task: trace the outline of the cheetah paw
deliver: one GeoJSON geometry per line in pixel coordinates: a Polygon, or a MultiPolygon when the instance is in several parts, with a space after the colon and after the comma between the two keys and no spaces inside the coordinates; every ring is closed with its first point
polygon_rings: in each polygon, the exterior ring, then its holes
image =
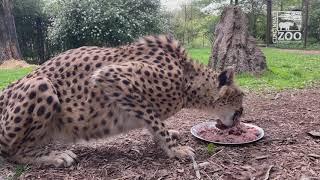
{"type": "Polygon", "coordinates": [[[179,131],[175,130],[168,130],[169,133],[173,139],[179,140],[180,139],[180,135],[179,131]]]}
{"type": "Polygon", "coordinates": [[[191,158],[195,156],[194,150],[191,147],[187,146],[175,146],[177,147],[173,147],[170,149],[169,156],[171,157],[175,157],[181,159],[193,159],[191,158]]]}
{"type": "Polygon", "coordinates": [[[72,151],[69,150],[61,152],[55,151],[54,151],[49,154],[49,156],[43,157],[40,159],[42,160],[44,165],[48,165],[50,166],[52,165],[56,167],[68,167],[70,166],[76,161],[77,155],[72,152],[72,151]]]}

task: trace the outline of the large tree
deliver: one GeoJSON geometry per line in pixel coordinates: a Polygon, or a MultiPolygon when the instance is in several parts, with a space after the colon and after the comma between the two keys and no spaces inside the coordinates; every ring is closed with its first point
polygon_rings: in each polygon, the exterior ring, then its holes
{"type": "Polygon", "coordinates": [[[229,66],[234,66],[237,72],[247,72],[255,74],[263,72],[267,67],[266,60],[264,55],[262,51],[257,46],[255,38],[249,34],[247,23],[248,23],[246,16],[239,6],[227,6],[222,13],[220,21],[216,27],[215,36],[215,40],[212,51],[212,55],[209,61],[209,65],[216,70],[222,70],[229,66]]]}
{"type": "Polygon", "coordinates": [[[21,55],[18,42],[14,18],[12,13],[13,3],[12,5],[12,0],[0,0],[0,63],[1,63],[6,60],[13,59],[21,59],[21,55]]]}

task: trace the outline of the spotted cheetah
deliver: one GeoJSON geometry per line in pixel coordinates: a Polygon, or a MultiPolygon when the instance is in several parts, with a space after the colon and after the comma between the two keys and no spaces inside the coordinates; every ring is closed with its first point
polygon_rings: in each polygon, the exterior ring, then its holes
{"type": "Polygon", "coordinates": [[[234,73],[232,69],[227,69],[219,73],[188,59],[185,50],[178,41],[164,35],[157,36],[146,36],[131,44],[115,48],[85,47],[69,50],[52,58],[28,75],[7,87],[0,95],[0,155],[16,163],[63,167],[69,166],[76,161],[76,155],[70,151],[53,151],[43,147],[53,140],[59,139],[68,142],[104,138],[134,129],[145,127],[149,130],[169,157],[185,158],[195,155],[192,147],[179,145],[175,131],[169,131],[163,121],[172,116],[183,108],[195,108],[218,116],[223,124],[227,126],[233,126],[242,109],[243,92],[236,86],[233,80],[234,73]]]}

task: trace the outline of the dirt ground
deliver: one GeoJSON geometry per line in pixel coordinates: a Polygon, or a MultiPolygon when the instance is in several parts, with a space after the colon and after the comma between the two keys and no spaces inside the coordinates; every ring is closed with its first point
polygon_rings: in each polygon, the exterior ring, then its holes
{"type": "Polygon", "coordinates": [[[22,60],[17,60],[11,59],[13,60],[8,60],[4,61],[1,65],[0,63],[0,69],[12,69],[23,68],[32,67],[36,67],[36,65],[31,65],[26,62],[22,60]]]}
{"type": "MultiPolygon", "coordinates": [[[[223,180],[242,179],[268,179],[291,179],[320,179],[320,139],[313,138],[306,133],[312,130],[320,130],[320,92],[318,88],[311,89],[286,91],[276,94],[272,93],[260,95],[251,93],[246,96],[246,114],[242,121],[256,124],[265,130],[265,137],[256,143],[239,146],[215,146],[213,154],[208,154],[207,143],[196,139],[190,134],[190,128],[197,123],[209,120],[207,116],[197,111],[184,110],[167,121],[168,127],[181,131],[182,143],[192,146],[196,151],[196,162],[200,165],[207,165],[200,167],[200,174],[202,179],[219,179],[223,180]]],[[[67,146],[79,156],[79,163],[69,168],[45,168],[31,167],[20,176],[23,179],[140,179],[152,179],[156,180],[165,179],[197,179],[196,174],[191,161],[181,161],[168,159],[164,152],[154,144],[149,134],[144,130],[137,130],[126,135],[118,136],[108,140],[67,146]]],[[[8,164],[0,168],[3,174],[10,175],[9,171],[14,170],[12,165],[8,164]]],[[[66,149],[66,145],[56,145],[57,149],[66,149]]]]}
{"type": "Polygon", "coordinates": [[[299,53],[310,55],[320,55],[320,50],[304,50],[290,49],[281,49],[288,52],[299,53]]]}

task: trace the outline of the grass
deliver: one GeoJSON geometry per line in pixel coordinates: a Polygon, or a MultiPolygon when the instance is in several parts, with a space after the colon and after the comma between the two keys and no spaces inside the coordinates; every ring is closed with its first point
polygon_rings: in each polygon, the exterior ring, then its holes
{"type": "Polygon", "coordinates": [[[28,171],[29,167],[25,165],[17,165],[15,168],[15,170],[13,176],[8,178],[8,180],[15,180],[19,179],[20,176],[27,171],[28,171]]]}
{"type": "Polygon", "coordinates": [[[2,89],[9,85],[11,82],[15,81],[24,76],[33,70],[33,68],[31,67],[27,68],[23,68],[11,69],[0,69],[0,89],[2,89]]]}
{"type": "Polygon", "coordinates": [[[213,143],[209,143],[207,146],[207,151],[209,155],[213,155],[213,154],[215,150],[215,145],[213,143]]]}
{"type": "MultiPolygon", "coordinates": [[[[237,76],[237,81],[240,86],[250,90],[277,90],[303,88],[311,84],[316,82],[320,82],[320,55],[308,55],[295,53],[291,52],[287,52],[280,49],[270,48],[263,48],[263,52],[267,58],[268,69],[265,73],[258,77],[247,74],[241,74],[237,76]]],[[[13,69],[0,69],[0,89],[2,89],[12,82],[22,77],[34,69],[30,66],[29,68],[13,69]]],[[[207,48],[201,49],[189,49],[188,51],[192,58],[196,59],[207,65],[210,54],[211,49],[207,48]]]]}
{"type": "MultiPolygon", "coordinates": [[[[282,51],[281,49],[268,48],[264,48],[263,51],[267,59],[268,70],[265,73],[258,77],[247,74],[241,74],[237,76],[237,81],[239,85],[248,89],[253,90],[275,90],[277,91],[285,89],[290,89],[303,88],[315,82],[320,82],[320,55],[308,55],[289,52],[282,51]]],[[[190,56],[198,60],[203,63],[207,65],[210,54],[210,49],[209,48],[205,49],[189,49],[190,56]]]]}

